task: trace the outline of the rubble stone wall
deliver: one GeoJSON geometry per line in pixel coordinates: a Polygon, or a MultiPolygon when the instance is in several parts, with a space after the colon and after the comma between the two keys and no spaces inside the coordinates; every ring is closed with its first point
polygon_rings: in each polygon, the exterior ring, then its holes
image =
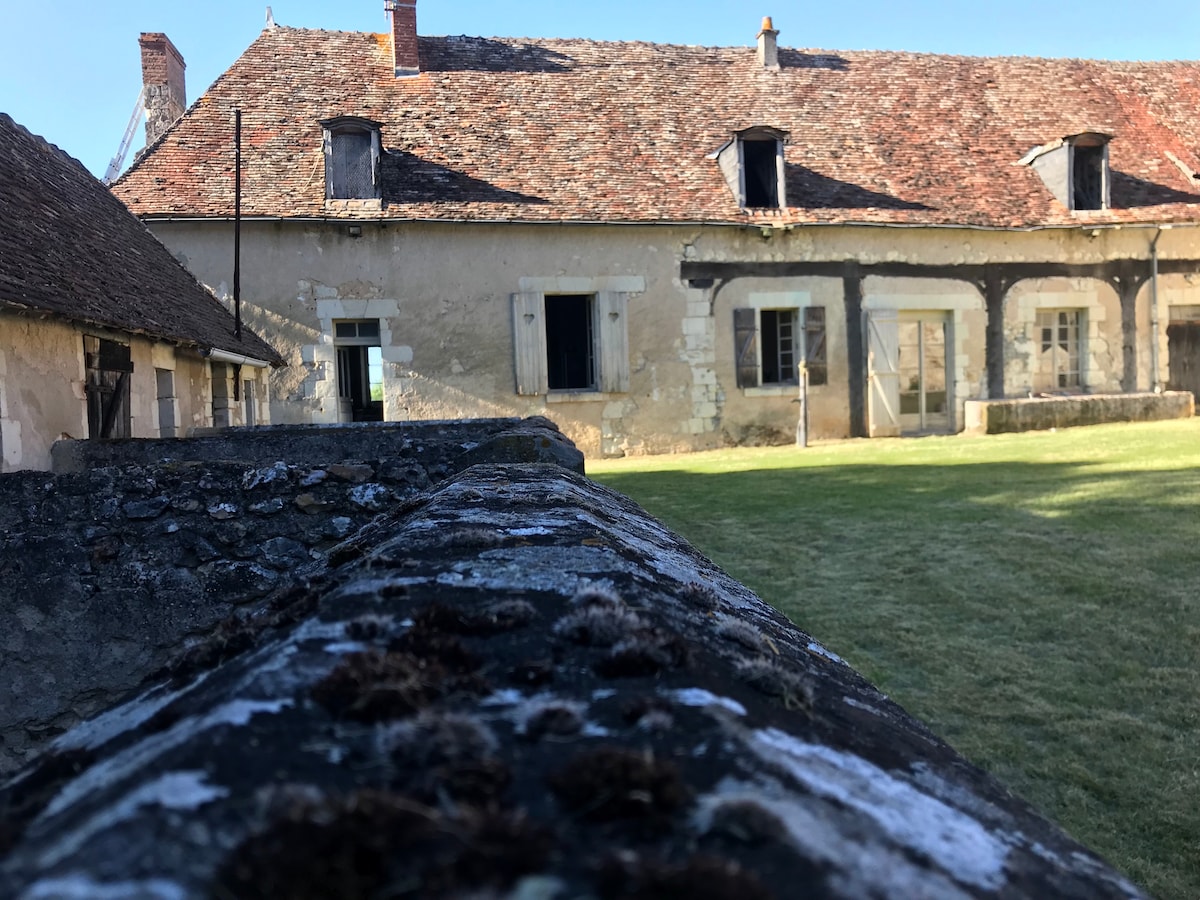
{"type": "Polygon", "coordinates": [[[581,471],[582,458],[546,420],[490,420],[484,422],[338,428],[298,427],[236,429],[192,440],[68,441],[56,444],[55,459],[66,473],[24,472],[0,476],[0,772],[10,771],[34,754],[50,738],[111,703],[189,642],[205,635],[235,611],[251,607],[321,562],[326,551],[386,511],[497,448],[509,457],[560,458],[581,471]]]}
{"type": "Polygon", "coordinates": [[[212,897],[633,898],[984,898],[1143,899],[1137,888],[962,757],[812,638],[627,499],[563,467],[487,461],[465,468],[376,519],[325,554],[326,565],[246,618],[220,625],[139,694],[66,732],[0,790],[0,897],[212,897]]]}

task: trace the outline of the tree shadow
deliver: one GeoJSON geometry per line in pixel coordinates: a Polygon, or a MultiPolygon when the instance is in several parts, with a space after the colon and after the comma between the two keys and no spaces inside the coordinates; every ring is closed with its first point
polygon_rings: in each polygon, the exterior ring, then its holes
{"type": "Polygon", "coordinates": [[[538,205],[548,203],[542,198],[503,189],[459,171],[422,159],[412,154],[397,150],[388,150],[382,161],[383,201],[390,204],[435,202],[452,203],[501,203],[538,205]]]}
{"type": "Polygon", "coordinates": [[[809,53],[790,48],[778,48],[778,58],[781,68],[824,69],[839,71],[847,71],[850,67],[849,60],[835,54],[809,53]]]}
{"type": "Polygon", "coordinates": [[[419,37],[419,48],[422,72],[437,72],[468,71],[558,73],[575,69],[574,60],[568,56],[531,43],[516,44],[485,38],[463,36],[419,37]]]}
{"type": "Polygon", "coordinates": [[[932,208],[924,204],[905,200],[826,176],[800,165],[787,163],[785,169],[787,205],[791,207],[810,209],[864,209],[927,210],[932,208]]]}
{"type": "Polygon", "coordinates": [[[1127,173],[1112,170],[1110,174],[1110,204],[1113,209],[1125,209],[1179,203],[1200,203],[1200,185],[1195,192],[1181,191],[1164,185],[1142,179],[1127,173]]]}

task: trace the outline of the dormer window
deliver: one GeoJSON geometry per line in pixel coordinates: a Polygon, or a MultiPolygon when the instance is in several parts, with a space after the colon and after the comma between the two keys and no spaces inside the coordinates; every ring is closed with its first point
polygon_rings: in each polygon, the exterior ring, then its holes
{"type": "Polygon", "coordinates": [[[381,139],[380,135],[381,123],[358,117],[345,116],[323,121],[326,182],[326,198],[338,200],[368,200],[381,198],[380,173],[381,139]]]}
{"type": "Polygon", "coordinates": [[[766,126],[754,126],[735,133],[734,138],[717,151],[715,157],[728,184],[743,209],[778,209],[786,207],[784,147],[789,133],[766,126]]]}
{"type": "Polygon", "coordinates": [[[1094,210],[1108,208],[1108,191],[1107,140],[1094,142],[1088,139],[1104,136],[1088,135],[1079,135],[1071,144],[1071,155],[1072,210],[1094,210]]]}
{"type": "Polygon", "coordinates": [[[1022,164],[1031,165],[1057,200],[1072,212],[1109,209],[1109,181],[1108,144],[1113,136],[1099,132],[1084,132],[1066,137],[1053,143],[1035,148],[1021,160],[1022,164]]]}

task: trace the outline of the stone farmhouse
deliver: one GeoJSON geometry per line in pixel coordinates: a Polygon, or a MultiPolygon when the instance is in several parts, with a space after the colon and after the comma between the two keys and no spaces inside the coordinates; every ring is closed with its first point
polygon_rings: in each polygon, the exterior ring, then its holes
{"type": "MultiPolygon", "coordinates": [[[[805,381],[810,435],[828,437],[956,432],[971,400],[1066,394],[1119,395],[1200,388],[1200,63],[961,57],[897,52],[835,52],[782,47],[770,18],[745,46],[707,47],[589,41],[419,35],[415,0],[388,0],[390,35],[267,27],[236,62],[150,146],[112,190],[200,280],[223,296],[231,284],[228,245],[235,194],[235,109],[243,119],[242,200],[247,317],[292,363],[272,376],[271,417],[289,423],[547,414],[589,455],[661,452],[793,439],[805,381]]],[[[182,57],[162,35],[142,35],[148,96],[184,110],[182,57]]]]}
{"type": "Polygon", "coordinates": [[[0,113],[0,471],[51,468],[50,447],[59,438],[176,437],[193,427],[269,422],[268,368],[284,360],[250,329],[237,330],[235,319],[81,164],[0,113]]]}

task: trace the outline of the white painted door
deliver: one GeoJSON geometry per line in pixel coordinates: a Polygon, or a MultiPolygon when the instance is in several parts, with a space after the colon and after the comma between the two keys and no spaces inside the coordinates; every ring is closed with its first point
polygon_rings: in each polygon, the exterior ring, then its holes
{"type": "Polygon", "coordinates": [[[870,309],[865,311],[867,342],[868,424],[870,437],[898,436],[901,432],[899,411],[900,407],[899,360],[899,325],[897,309],[870,309]]]}

